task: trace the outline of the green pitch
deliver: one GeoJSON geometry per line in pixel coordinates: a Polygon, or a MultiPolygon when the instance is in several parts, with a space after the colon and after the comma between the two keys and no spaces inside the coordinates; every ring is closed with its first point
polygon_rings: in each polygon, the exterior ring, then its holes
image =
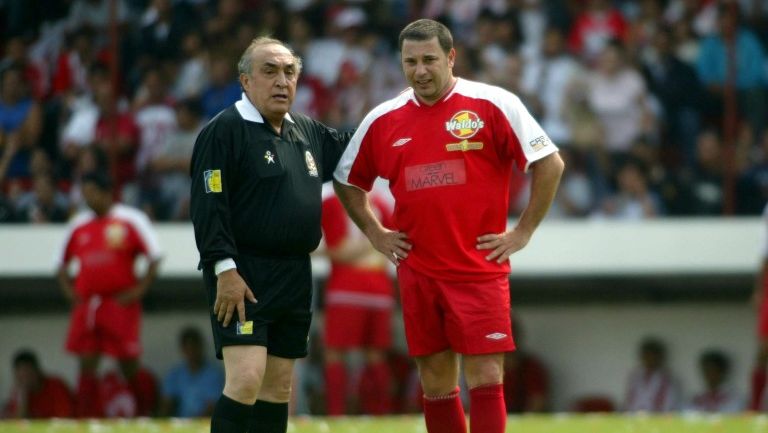
{"type": "MultiPolygon", "coordinates": [[[[690,415],[670,416],[653,416],[563,415],[531,416],[509,417],[507,433],[768,433],[768,416],[747,415],[727,417],[690,415]]],[[[33,422],[0,421],[0,432],[7,433],[208,433],[208,425],[206,420],[159,420],[141,419],[137,420],[98,421],[78,421],[60,420],[33,422]]],[[[422,420],[418,417],[394,417],[378,418],[356,417],[330,419],[316,418],[293,418],[288,429],[288,433],[427,433],[422,420]]]]}

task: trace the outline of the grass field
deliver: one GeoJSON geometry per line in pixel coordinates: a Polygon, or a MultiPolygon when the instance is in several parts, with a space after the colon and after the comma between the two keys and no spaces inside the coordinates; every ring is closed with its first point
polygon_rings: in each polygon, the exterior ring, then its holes
{"type": "MultiPolygon", "coordinates": [[[[689,415],[675,416],[632,416],[580,415],[555,415],[551,416],[531,416],[509,417],[507,433],[768,433],[768,415],[746,415],[729,417],[689,415]]],[[[158,420],[140,419],[134,420],[100,421],[79,421],[61,420],[30,422],[0,422],[0,433],[208,433],[207,420],[158,420]]],[[[351,417],[330,419],[324,418],[293,418],[288,429],[288,433],[426,433],[421,417],[395,417],[379,418],[351,417]]]]}

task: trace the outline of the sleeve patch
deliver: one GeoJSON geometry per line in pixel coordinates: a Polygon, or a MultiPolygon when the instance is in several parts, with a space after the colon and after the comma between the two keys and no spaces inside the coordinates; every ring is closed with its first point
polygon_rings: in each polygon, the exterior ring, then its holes
{"type": "Polygon", "coordinates": [[[205,192],[208,193],[222,193],[221,170],[217,169],[215,170],[206,170],[203,174],[204,178],[205,192]]]}

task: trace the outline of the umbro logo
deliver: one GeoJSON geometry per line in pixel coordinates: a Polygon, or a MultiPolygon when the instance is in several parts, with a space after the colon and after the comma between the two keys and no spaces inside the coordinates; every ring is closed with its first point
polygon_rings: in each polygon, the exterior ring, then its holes
{"type": "Polygon", "coordinates": [[[497,333],[492,333],[485,336],[485,338],[493,340],[499,340],[503,339],[507,337],[507,334],[496,332],[497,333]]]}
{"type": "Polygon", "coordinates": [[[410,141],[411,141],[411,138],[409,137],[407,138],[402,138],[396,141],[392,144],[392,147],[396,147],[401,146],[405,144],[410,141]]]}

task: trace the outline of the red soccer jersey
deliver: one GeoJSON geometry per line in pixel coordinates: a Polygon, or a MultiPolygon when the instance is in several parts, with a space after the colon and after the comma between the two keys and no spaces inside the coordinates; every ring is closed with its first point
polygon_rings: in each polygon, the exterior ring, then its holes
{"type": "Polygon", "coordinates": [[[500,88],[459,78],[453,89],[442,99],[430,107],[419,102],[411,89],[380,105],[366,116],[350,142],[335,172],[335,178],[340,182],[369,191],[376,176],[388,179],[395,200],[394,223],[397,229],[407,234],[414,247],[406,260],[412,268],[433,278],[469,281],[495,277],[509,273],[509,264],[484,260],[489,250],[477,250],[477,237],[484,234],[503,232],[506,228],[511,167],[514,162],[522,170],[526,170],[529,164],[554,152],[557,148],[515,95],[500,88]]]}
{"type": "MultiPolygon", "coordinates": [[[[329,294],[326,301],[337,300],[341,303],[372,307],[392,307],[392,299],[384,299],[380,295],[385,295],[389,298],[393,297],[393,287],[385,267],[379,269],[371,268],[363,268],[343,263],[332,262],[330,275],[326,285],[326,290],[329,294]],[[365,293],[378,296],[365,297],[365,293]],[[337,292],[334,296],[330,292],[337,292]]],[[[339,199],[334,194],[323,199],[322,210],[322,226],[325,242],[329,249],[339,246],[348,237],[365,237],[347,215],[339,199]]],[[[392,227],[391,218],[391,210],[387,204],[381,197],[373,195],[371,199],[373,210],[385,227],[392,227]]]]}
{"type": "Polygon", "coordinates": [[[146,215],[136,209],[120,204],[115,204],[105,217],[98,217],[91,211],[84,212],[76,217],[70,226],[60,258],[60,264],[68,263],[75,258],[80,265],[74,283],[78,296],[84,298],[94,295],[111,295],[134,286],[136,282],[134,267],[137,256],[145,255],[152,261],[160,259],[160,249],[156,235],[146,215]]]}

